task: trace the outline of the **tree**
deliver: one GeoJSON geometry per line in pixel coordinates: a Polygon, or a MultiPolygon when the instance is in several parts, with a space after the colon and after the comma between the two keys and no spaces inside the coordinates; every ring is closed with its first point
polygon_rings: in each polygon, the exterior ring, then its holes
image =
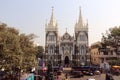
{"type": "Polygon", "coordinates": [[[43,58],[43,54],[44,50],[43,46],[37,46],[38,50],[36,56],[38,58],[43,58]]]}
{"type": "Polygon", "coordinates": [[[36,55],[37,49],[34,47],[33,40],[35,37],[33,34],[25,35],[27,34],[20,34],[18,30],[12,27],[8,27],[7,25],[3,23],[4,24],[0,24],[0,69],[4,69],[3,68],[9,73],[16,71],[16,69],[18,70],[22,69],[26,71],[27,69],[27,68],[36,66],[36,55]]]}
{"type": "Polygon", "coordinates": [[[106,32],[106,33],[102,35],[102,39],[105,44],[111,46],[116,46],[116,39],[117,41],[119,37],[120,39],[120,25],[119,27],[115,27],[111,28],[107,31],[106,32]]]}
{"type": "Polygon", "coordinates": [[[119,36],[120,38],[120,25],[119,27],[115,27],[111,28],[107,31],[106,32],[105,34],[102,34],[102,38],[103,42],[107,43],[111,42],[115,42],[115,38],[116,40],[119,36]]]}
{"type": "Polygon", "coordinates": [[[38,48],[34,47],[34,45],[32,40],[34,39],[35,35],[31,34],[27,35],[23,34],[20,34],[20,45],[22,52],[21,56],[22,54],[21,59],[22,60],[21,63],[22,65],[20,66],[24,69],[26,69],[31,67],[35,67],[36,65],[36,57],[37,49],[38,48]]]}
{"type": "Polygon", "coordinates": [[[9,70],[11,70],[13,65],[17,62],[19,54],[19,52],[17,51],[20,47],[19,44],[17,44],[19,41],[19,39],[17,35],[18,35],[18,31],[13,28],[7,28],[7,25],[6,24],[2,24],[1,26],[0,24],[0,31],[1,29],[0,34],[0,39],[1,37],[0,43],[2,47],[1,52],[1,63],[4,64],[0,67],[2,68],[3,67],[9,70]]]}
{"type": "Polygon", "coordinates": [[[112,60],[110,60],[108,61],[110,65],[114,65],[119,64],[119,61],[114,59],[112,60]]]}
{"type": "Polygon", "coordinates": [[[51,60],[49,64],[48,62],[48,68],[46,78],[46,80],[54,80],[53,67],[51,66],[53,66],[51,62],[51,60]]]}
{"type": "MultiPolygon", "coordinates": [[[[108,46],[112,47],[113,48],[111,49],[115,51],[117,55],[120,55],[120,25],[119,27],[115,27],[111,28],[107,31],[106,30],[106,34],[103,34],[102,38],[103,42],[102,44],[105,49],[107,45],[108,46]]],[[[109,61],[109,62],[111,65],[116,64],[120,63],[119,62],[117,58],[117,60],[112,59],[114,60],[109,61]]]]}

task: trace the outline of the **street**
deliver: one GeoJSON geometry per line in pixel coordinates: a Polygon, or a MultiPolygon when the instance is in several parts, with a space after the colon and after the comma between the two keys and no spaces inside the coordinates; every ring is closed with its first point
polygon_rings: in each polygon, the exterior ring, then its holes
{"type": "MultiPolygon", "coordinates": [[[[94,78],[96,80],[105,80],[105,74],[101,74],[101,75],[90,76],[86,76],[79,78],[73,78],[69,76],[68,79],[71,80],[87,80],[89,78],[94,78]]],[[[60,80],[64,80],[65,79],[65,75],[63,73],[60,77],[60,80]]],[[[120,80],[120,76],[113,76],[114,80],[120,80]]]]}

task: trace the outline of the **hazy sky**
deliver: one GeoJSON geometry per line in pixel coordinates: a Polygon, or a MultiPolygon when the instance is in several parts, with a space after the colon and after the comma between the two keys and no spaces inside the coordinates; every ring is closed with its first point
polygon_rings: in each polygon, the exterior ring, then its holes
{"type": "Polygon", "coordinates": [[[74,32],[74,26],[77,20],[78,20],[79,12],[79,8],[81,5],[83,19],[85,23],[88,18],[89,30],[89,44],[93,43],[97,41],[101,41],[101,33],[105,33],[110,27],[119,26],[120,24],[120,0],[0,0],[0,21],[5,23],[9,25],[7,26],[11,26],[16,28],[20,30],[20,32],[28,34],[31,33],[37,34],[36,35],[39,37],[34,40],[39,44],[44,46],[45,42],[45,25],[46,21],[49,22],[51,14],[51,7],[54,6],[54,12],[55,18],[57,21],[59,30],[59,34],[62,35],[65,33],[67,27],[67,30],[72,36],[74,32]]]}

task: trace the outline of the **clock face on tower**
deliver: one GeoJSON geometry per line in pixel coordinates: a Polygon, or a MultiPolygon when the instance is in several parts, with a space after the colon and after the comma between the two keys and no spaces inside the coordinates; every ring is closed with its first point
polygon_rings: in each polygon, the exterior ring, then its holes
{"type": "Polygon", "coordinates": [[[62,36],[61,40],[63,41],[66,40],[70,40],[71,42],[72,37],[67,33],[66,33],[62,36]]]}
{"type": "Polygon", "coordinates": [[[65,39],[69,39],[69,35],[67,33],[64,37],[65,39]]]}

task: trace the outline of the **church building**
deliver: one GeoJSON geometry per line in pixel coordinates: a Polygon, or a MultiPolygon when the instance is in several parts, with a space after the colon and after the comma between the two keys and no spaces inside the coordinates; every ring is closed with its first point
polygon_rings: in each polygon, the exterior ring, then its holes
{"type": "Polygon", "coordinates": [[[45,53],[44,60],[46,64],[50,61],[52,60],[54,66],[58,65],[59,64],[63,65],[64,66],[73,66],[88,65],[89,63],[88,45],[88,23],[84,24],[83,21],[81,10],[81,8],[79,12],[79,17],[77,22],[76,22],[74,27],[73,25],[74,31],[74,36],[71,36],[67,31],[61,36],[59,36],[58,31],[59,27],[56,21],[55,20],[54,15],[54,11],[52,7],[51,17],[49,22],[47,24],[46,22],[45,29],[45,53]]]}

